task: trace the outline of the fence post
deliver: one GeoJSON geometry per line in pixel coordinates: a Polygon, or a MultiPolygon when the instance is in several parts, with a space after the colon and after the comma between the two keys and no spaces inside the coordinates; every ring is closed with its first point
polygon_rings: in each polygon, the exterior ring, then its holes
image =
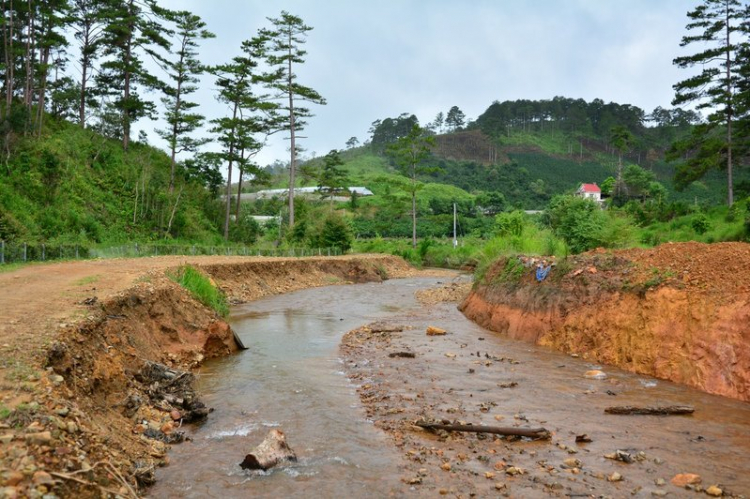
{"type": "Polygon", "coordinates": [[[23,261],[26,262],[27,260],[27,243],[24,243],[23,246],[23,261]]]}
{"type": "Polygon", "coordinates": [[[46,248],[44,242],[42,245],[42,261],[45,261],[46,259],[46,248]]]}
{"type": "Polygon", "coordinates": [[[4,240],[0,240],[0,264],[4,264],[5,263],[4,252],[5,248],[5,244],[4,240]]]}

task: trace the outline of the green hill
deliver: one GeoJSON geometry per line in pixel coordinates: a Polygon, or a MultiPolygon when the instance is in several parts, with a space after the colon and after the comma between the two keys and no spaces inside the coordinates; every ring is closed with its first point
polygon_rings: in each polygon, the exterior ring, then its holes
{"type": "Polygon", "coordinates": [[[169,157],[162,151],[145,144],[133,143],[127,154],[120,143],[63,121],[48,124],[42,137],[18,137],[0,175],[0,239],[10,241],[61,243],[114,243],[165,238],[208,242],[219,239],[217,228],[218,213],[210,195],[201,182],[191,179],[189,173],[184,171],[172,196],[168,196],[169,157]]]}

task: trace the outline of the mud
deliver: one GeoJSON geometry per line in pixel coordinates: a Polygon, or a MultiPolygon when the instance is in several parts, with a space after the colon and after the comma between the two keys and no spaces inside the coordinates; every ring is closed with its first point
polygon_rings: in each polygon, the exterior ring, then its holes
{"type": "Polygon", "coordinates": [[[400,454],[400,497],[520,497],[699,497],[708,491],[730,497],[746,497],[750,487],[750,466],[746,458],[750,450],[750,405],[576,358],[489,331],[467,321],[452,304],[437,304],[417,313],[356,329],[345,335],[341,349],[349,377],[355,382],[368,419],[389,435],[400,454]],[[523,428],[546,428],[552,435],[546,440],[441,431],[427,432],[417,425],[422,421],[523,428]],[[676,405],[689,404],[697,409],[692,416],[617,416],[604,413],[610,405],[676,405]],[[585,373],[595,368],[605,371],[606,379],[585,379],[585,373]],[[430,326],[447,330],[445,336],[427,336],[430,326]],[[410,352],[414,357],[393,356],[392,352],[410,352]]]}
{"type": "MultiPolygon", "coordinates": [[[[166,277],[163,271],[188,259],[151,259],[151,268],[135,273],[136,284],[126,287],[121,280],[108,289],[102,279],[89,289],[96,297],[83,304],[66,299],[68,314],[77,314],[83,306],[86,316],[80,321],[53,307],[44,308],[44,296],[30,295],[27,302],[19,301],[19,312],[34,310],[36,316],[4,314],[14,318],[3,324],[3,350],[17,352],[17,356],[2,358],[3,383],[0,387],[0,497],[41,496],[50,492],[62,497],[138,496],[154,480],[155,468],[168,464],[167,443],[182,440],[179,427],[188,420],[203,417],[210,411],[193,391],[190,371],[212,357],[227,355],[237,349],[233,333],[227,323],[166,277]],[[37,335],[47,339],[47,346],[40,345],[39,338],[25,344],[24,339],[34,337],[33,323],[44,325],[37,335]]],[[[359,257],[290,259],[196,259],[196,266],[212,278],[234,303],[297,289],[341,283],[375,281],[414,273],[404,261],[395,257],[365,256],[359,257]]],[[[0,275],[0,281],[37,283],[36,275],[54,268],[54,272],[76,277],[78,265],[91,269],[92,263],[70,263],[71,271],[63,265],[20,270],[17,276],[0,275]]],[[[108,261],[109,272],[134,274],[130,266],[143,269],[143,260],[108,261]]],[[[50,280],[46,290],[52,298],[58,290],[50,280]]],[[[24,296],[23,286],[18,286],[16,295],[24,296]]]]}
{"type": "Polygon", "coordinates": [[[540,283],[535,280],[533,267],[510,278],[506,260],[498,261],[462,304],[461,311],[482,326],[513,338],[551,347],[594,361],[618,366],[629,371],[685,384],[709,392],[750,402],[750,289],[745,274],[750,265],[750,245],[742,243],[726,243],[714,244],[683,243],[664,245],[650,250],[600,251],[577,256],[554,267],[548,278],[540,283]]]}

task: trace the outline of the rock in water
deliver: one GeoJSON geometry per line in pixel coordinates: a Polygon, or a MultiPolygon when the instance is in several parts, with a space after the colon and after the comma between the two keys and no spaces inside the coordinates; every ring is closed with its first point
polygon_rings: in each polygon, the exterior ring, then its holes
{"type": "Polygon", "coordinates": [[[268,434],[262,443],[255,448],[251,453],[246,455],[243,461],[240,465],[241,469],[262,470],[266,470],[271,468],[283,461],[289,461],[296,462],[296,455],[286,442],[284,433],[280,430],[273,429],[268,434]]]}

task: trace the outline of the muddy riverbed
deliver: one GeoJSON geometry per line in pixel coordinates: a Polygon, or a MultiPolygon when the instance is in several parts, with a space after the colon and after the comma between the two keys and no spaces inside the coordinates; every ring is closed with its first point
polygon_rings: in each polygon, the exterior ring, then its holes
{"type": "Polygon", "coordinates": [[[459,313],[454,302],[421,307],[413,297],[416,290],[436,286],[440,278],[419,278],[353,286],[320,288],[260,300],[235,308],[231,323],[249,349],[231,357],[210,362],[202,368],[198,389],[215,411],[203,426],[188,429],[192,441],[173,447],[170,466],[159,470],[157,485],[148,492],[151,497],[359,497],[420,496],[601,497],[692,497],[721,489],[723,494],[739,496],[750,492],[750,405],[651,378],[601,366],[501,336],[478,327],[459,313]],[[417,429],[412,423],[422,418],[501,426],[544,427],[552,433],[550,441],[524,441],[455,433],[433,434],[417,429]],[[300,460],[265,472],[241,471],[239,461],[273,428],[282,428],[300,460]],[[692,417],[606,416],[604,408],[615,405],[671,405],[690,404],[697,409],[692,417]],[[700,475],[700,482],[683,487],[670,483],[675,476],[688,473],[700,475]],[[603,381],[584,378],[584,372],[598,367],[608,375],[603,381]],[[431,325],[448,330],[445,336],[428,337],[424,330],[431,325]],[[591,443],[575,443],[577,435],[587,435],[591,443]],[[388,356],[397,352],[414,353],[414,358],[388,356]],[[379,327],[359,328],[377,322],[379,327]]]}

